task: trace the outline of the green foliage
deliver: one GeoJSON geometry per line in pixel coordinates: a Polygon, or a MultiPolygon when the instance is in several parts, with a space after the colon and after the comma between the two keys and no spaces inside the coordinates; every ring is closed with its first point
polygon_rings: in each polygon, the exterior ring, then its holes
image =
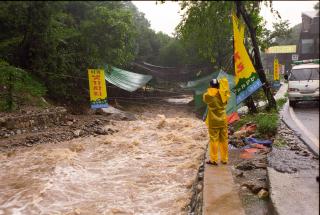
{"type": "Polygon", "coordinates": [[[242,126],[250,122],[254,122],[256,115],[254,114],[248,114],[241,116],[239,121],[234,124],[234,126],[235,130],[239,130],[242,126]]]}
{"type": "Polygon", "coordinates": [[[318,15],[319,13],[319,7],[320,3],[318,2],[314,5],[314,9],[318,11],[318,15]]]}
{"type": "Polygon", "coordinates": [[[39,104],[40,98],[45,95],[46,90],[45,87],[33,78],[25,71],[21,69],[9,65],[4,61],[0,61],[0,88],[2,88],[0,96],[0,111],[11,111],[16,107],[26,102],[35,102],[39,104]]]}
{"type": "Polygon", "coordinates": [[[180,40],[175,39],[173,40],[172,40],[165,46],[160,49],[159,57],[159,61],[158,59],[160,65],[169,66],[180,66],[188,62],[185,61],[186,57],[185,52],[186,54],[186,52],[180,40]]]}
{"type": "MultiPolygon", "coordinates": [[[[227,65],[231,63],[233,49],[231,13],[232,9],[234,9],[235,2],[231,1],[184,1],[180,3],[181,9],[186,11],[182,20],[177,27],[178,38],[181,38],[188,50],[196,50],[193,54],[213,63],[218,68],[226,70],[231,68],[227,65]]],[[[256,32],[257,42],[260,49],[263,50],[275,44],[275,40],[279,40],[287,37],[290,33],[289,24],[287,20],[281,20],[277,23],[273,23],[274,30],[272,31],[266,29],[266,23],[262,16],[260,16],[261,4],[262,1],[244,1],[243,4],[250,17],[253,26],[256,32]]],[[[252,47],[249,36],[248,29],[246,29],[246,39],[245,44],[250,54],[252,51],[252,47]]],[[[277,11],[274,10],[272,6],[272,1],[264,1],[264,3],[270,7],[272,12],[280,17],[277,11]]]]}
{"type": "Polygon", "coordinates": [[[262,88],[260,88],[260,89],[256,91],[256,92],[252,94],[252,97],[255,103],[257,103],[261,101],[267,102],[267,100],[264,94],[264,92],[262,88]]]}
{"type": "Polygon", "coordinates": [[[157,34],[149,28],[149,23],[131,2],[110,1],[94,2],[73,1],[61,2],[27,1],[29,2],[0,2],[0,57],[11,64],[24,69],[40,79],[48,90],[48,96],[62,102],[88,102],[88,93],[87,68],[100,68],[106,64],[123,67],[131,61],[135,59],[155,62],[159,57],[160,48],[168,43],[171,38],[161,33],[157,34]]]}
{"type": "Polygon", "coordinates": [[[177,27],[177,34],[179,39],[181,39],[187,49],[192,51],[192,55],[197,56],[208,62],[210,62],[220,68],[225,67],[231,59],[232,49],[232,28],[230,16],[231,10],[233,5],[232,2],[218,1],[214,2],[206,1],[188,1],[186,2],[181,2],[181,10],[186,9],[183,19],[177,27]]]}
{"type": "Polygon", "coordinates": [[[242,116],[240,120],[235,124],[235,130],[237,130],[247,123],[251,122],[256,124],[257,126],[257,135],[258,137],[267,138],[270,136],[274,136],[276,134],[277,130],[279,117],[277,112],[259,112],[261,113],[253,114],[249,114],[242,116]]]}
{"type": "Polygon", "coordinates": [[[274,45],[298,45],[299,41],[299,40],[301,29],[302,24],[300,23],[290,28],[290,32],[286,37],[276,38],[274,42],[274,45]]]}
{"type": "Polygon", "coordinates": [[[259,136],[265,137],[269,136],[273,136],[276,134],[278,125],[278,119],[279,117],[277,113],[273,112],[270,113],[262,113],[257,116],[257,129],[259,136]]]}
{"type": "Polygon", "coordinates": [[[287,98],[281,98],[277,100],[276,99],[277,105],[278,110],[280,110],[287,101],[287,98]]]}

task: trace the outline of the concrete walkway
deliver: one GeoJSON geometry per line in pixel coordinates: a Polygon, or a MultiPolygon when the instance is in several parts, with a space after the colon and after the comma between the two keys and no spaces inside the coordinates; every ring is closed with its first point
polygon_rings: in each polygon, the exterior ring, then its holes
{"type": "MultiPolygon", "coordinates": [[[[233,179],[231,171],[231,166],[227,165],[223,165],[219,163],[219,166],[205,165],[204,174],[203,204],[203,215],[244,215],[245,213],[239,195],[237,187],[233,179]]],[[[276,99],[284,98],[287,91],[287,83],[281,83],[281,87],[275,96],[275,100],[276,99]]],[[[239,108],[238,112],[247,113],[247,107],[244,107],[240,109],[239,108]]],[[[266,102],[261,101],[258,105],[262,106],[266,105],[266,102]]],[[[208,160],[208,150],[205,158],[208,160]]]]}
{"type": "Polygon", "coordinates": [[[244,215],[245,213],[238,193],[237,188],[233,179],[230,167],[232,166],[219,164],[219,166],[214,166],[206,164],[204,171],[203,211],[203,215],[244,215]]]}

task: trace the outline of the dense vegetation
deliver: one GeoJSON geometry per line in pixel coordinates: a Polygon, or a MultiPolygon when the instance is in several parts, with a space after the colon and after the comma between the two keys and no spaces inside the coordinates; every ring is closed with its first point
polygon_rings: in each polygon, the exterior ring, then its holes
{"type": "MultiPolygon", "coordinates": [[[[177,37],[173,38],[161,32],[156,33],[151,29],[148,21],[144,16],[131,2],[125,1],[24,1],[0,2],[0,60],[4,62],[6,66],[0,64],[0,70],[3,77],[0,81],[0,89],[5,92],[1,94],[6,98],[10,95],[8,81],[15,79],[16,72],[11,68],[16,68],[36,83],[43,83],[39,85],[34,84],[36,91],[41,89],[39,95],[43,95],[45,91],[47,97],[59,102],[76,104],[88,102],[87,68],[100,68],[107,64],[126,69],[132,61],[145,61],[153,64],[167,66],[204,65],[212,65],[214,70],[221,69],[232,73],[232,26],[230,16],[231,10],[235,9],[235,2],[185,1],[180,3],[182,10],[186,10],[185,16],[177,28],[177,37]]],[[[273,44],[288,34],[288,24],[285,20],[275,24],[275,31],[271,32],[266,29],[264,20],[259,14],[261,3],[253,1],[245,1],[244,6],[249,15],[252,25],[255,29],[257,42],[261,50],[273,44]]],[[[252,58],[254,57],[252,42],[246,30],[246,45],[252,58]]]]}
{"type": "MultiPolygon", "coordinates": [[[[176,65],[174,60],[165,56],[173,54],[171,42],[175,40],[162,32],[156,33],[150,29],[150,24],[131,2],[110,1],[96,2],[75,1],[63,2],[27,1],[25,2],[0,2],[0,59],[8,64],[26,71],[29,77],[39,80],[46,87],[50,98],[61,102],[84,102],[88,100],[87,68],[101,68],[104,64],[109,64],[123,68],[129,63],[135,60],[172,65],[176,65]],[[167,58],[169,63],[165,62],[167,58]]],[[[1,67],[3,79],[9,80],[9,72],[8,68],[1,67]]],[[[2,81],[0,87],[7,90],[6,82],[2,81]]]]}

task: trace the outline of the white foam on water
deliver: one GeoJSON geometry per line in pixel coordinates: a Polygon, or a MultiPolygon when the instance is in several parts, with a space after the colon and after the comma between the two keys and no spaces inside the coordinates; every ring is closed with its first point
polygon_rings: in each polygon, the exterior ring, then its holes
{"type": "Polygon", "coordinates": [[[13,156],[0,155],[0,214],[123,214],[181,214],[186,213],[184,209],[190,201],[191,195],[190,185],[195,178],[208,139],[204,123],[185,111],[176,108],[145,109],[137,116],[139,120],[127,122],[121,121],[115,123],[119,132],[112,135],[82,138],[56,144],[39,145],[34,147],[17,149],[13,156]]]}

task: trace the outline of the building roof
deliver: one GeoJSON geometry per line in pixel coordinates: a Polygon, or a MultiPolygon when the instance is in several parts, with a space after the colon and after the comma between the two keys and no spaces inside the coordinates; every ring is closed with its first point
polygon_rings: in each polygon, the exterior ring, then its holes
{"type": "Polygon", "coordinates": [[[278,53],[296,53],[296,45],[284,45],[280,46],[275,46],[269,47],[269,48],[265,50],[265,53],[269,54],[278,53]]]}
{"type": "Polygon", "coordinates": [[[308,64],[304,64],[292,66],[294,67],[291,69],[298,69],[313,68],[319,68],[319,64],[315,64],[312,63],[308,64]]]}
{"type": "Polygon", "coordinates": [[[315,11],[306,11],[302,12],[302,16],[303,15],[307,16],[311,18],[319,17],[319,15],[318,11],[314,10],[315,11]]]}

